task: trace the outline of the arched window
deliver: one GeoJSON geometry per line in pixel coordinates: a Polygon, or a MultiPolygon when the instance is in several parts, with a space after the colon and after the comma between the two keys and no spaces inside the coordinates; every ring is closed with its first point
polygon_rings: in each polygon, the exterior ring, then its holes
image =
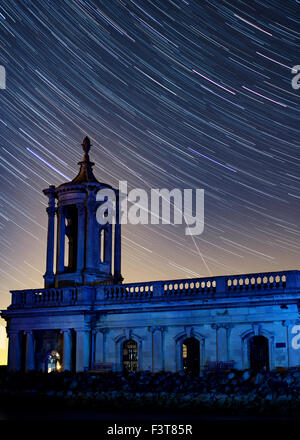
{"type": "Polygon", "coordinates": [[[59,371],[61,368],[60,357],[59,353],[55,350],[52,350],[52,351],[48,353],[46,360],[46,371],[49,373],[55,371],[59,371]]]}
{"type": "Polygon", "coordinates": [[[199,341],[195,338],[191,337],[184,340],[183,342],[182,349],[183,369],[185,373],[195,376],[199,375],[200,369],[200,345],[199,341]]]}
{"type": "Polygon", "coordinates": [[[130,340],[126,340],[123,344],[123,370],[125,371],[132,372],[136,372],[138,369],[138,351],[137,342],[132,339],[128,339],[130,340]]]}
{"type": "Polygon", "coordinates": [[[72,272],[76,270],[77,260],[78,233],[78,211],[76,205],[69,205],[65,212],[66,217],[65,220],[65,264],[66,270],[72,272]]]}
{"type": "Polygon", "coordinates": [[[269,342],[267,338],[261,335],[257,335],[250,338],[248,344],[248,352],[250,368],[254,370],[269,370],[269,342]]]}
{"type": "Polygon", "coordinates": [[[100,234],[100,261],[103,262],[105,261],[105,232],[104,228],[102,228],[100,234]]]}

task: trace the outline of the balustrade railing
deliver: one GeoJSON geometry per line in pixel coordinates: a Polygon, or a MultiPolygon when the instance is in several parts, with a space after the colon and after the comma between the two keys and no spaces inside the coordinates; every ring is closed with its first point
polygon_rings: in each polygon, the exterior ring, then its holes
{"type": "Polygon", "coordinates": [[[104,297],[107,299],[121,299],[141,297],[146,298],[152,298],[153,294],[154,286],[157,282],[147,282],[143,283],[138,283],[124,284],[109,286],[104,286],[104,297]]]}
{"type": "Polygon", "coordinates": [[[300,271],[275,272],[248,274],[215,277],[146,282],[111,285],[85,286],[58,288],[36,289],[17,291],[12,291],[12,308],[27,307],[41,307],[89,304],[107,302],[131,301],[136,299],[146,301],[154,300],[158,297],[162,300],[189,297],[231,296],[247,294],[252,295],[267,293],[285,293],[300,292],[300,271]]]}
{"type": "Polygon", "coordinates": [[[151,298],[159,296],[162,297],[174,297],[193,296],[201,294],[220,294],[228,295],[241,292],[250,292],[254,293],[278,291],[296,291],[300,289],[300,271],[285,271],[283,272],[276,272],[249,274],[201,278],[149,282],[143,283],[134,283],[104,287],[104,299],[111,300],[119,300],[129,298],[151,298]]]}
{"type": "Polygon", "coordinates": [[[49,288],[47,289],[32,289],[20,291],[12,291],[12,306],[35,306],[44,307],[48,306],[71,305],[77,303],[78,297],[78,293],[76,288],[49,288]]]}
{"type": "Polygon", "coordinates": [[[279,273],[265,273],[242,275],[226,277],[226,290],[229,291],[261,291],[281,289],[285,289],[287,286],[287,272],[281,272],[279,273]]]}

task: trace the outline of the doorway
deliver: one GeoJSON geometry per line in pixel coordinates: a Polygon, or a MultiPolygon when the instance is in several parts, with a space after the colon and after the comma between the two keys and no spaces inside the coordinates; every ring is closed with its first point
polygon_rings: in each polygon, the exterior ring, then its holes
{"type": "Polygon", "coordinates": [[[185,373],[190,375],[195,376],[199,375],[200,369],[200,342],[195,338],[191,337],[184,340],[183,342],[182,351],[183,365],[183,369],[185,373]]]}
{"type": "Polygon", "coordinates": [[[51,373],[49,372],[59,371],[61,368],[60,357],[59,353],[55,350],[53,350],[49,353],[48,354],[46,360],[46,372],[51,373]]]}
{"type": "Polygon", "coordinates": [[[129,372],[136,372],[138,369],[138,351],[137,342],[132,339],[128,339],[130,340],[126,340],[123,344],[123,370],[129,372]]]}
{"type": "Polygon", "coordinates": [[[261,335],[250,337],[249,342],[249,355],[250,369],[257,371],[260,370],[269,370],[269,342],[267,338],[261,335]]]}

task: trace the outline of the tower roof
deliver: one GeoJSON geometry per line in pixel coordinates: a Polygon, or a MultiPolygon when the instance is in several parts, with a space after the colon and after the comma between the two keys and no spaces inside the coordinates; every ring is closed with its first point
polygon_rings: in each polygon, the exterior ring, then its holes
{"type": "MultiPolygon", "coordinates": [[[[110,185],[98,181],[94,175],[93,170],[94,163],[90,161],[89,152],[91,147],[91,143],[89,138],[87,135],[83,140],[81,145],[84,153],[83,160],[77,164],[80,165],[80,169],[76,177],[72,180],[61,184],[55,188],[56,197],[60,192],[71,191],[77,190],[80,192],[85,191],[84,188],[86,184],[100,188],[104,187],[113,189],[110,185]]],[[[49,192],[48,189],[44,191],[49,192]]]]}
{"type": "Polygon", "coordinates": [[[84,156],[82,161],[77,164],[80,165],[80,169],[78,175],[70,182],[75,184],[88,183],[99,183],[93,173],[93,169],[92,169],[95,164],[94,163],[90,161],[89,155],[90,147],[91,149],[91,144],[90,140],[88,136],[86,136],[83,140],[82,144],[83,153],[84,151],[84,156]]]}

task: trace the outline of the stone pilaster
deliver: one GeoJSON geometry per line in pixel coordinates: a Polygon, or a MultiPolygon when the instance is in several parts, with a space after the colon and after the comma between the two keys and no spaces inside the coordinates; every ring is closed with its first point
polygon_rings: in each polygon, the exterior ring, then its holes
{"type": "Polygon", "coordinates": [[[88,368],[89,368],[90,344],[90,331],[86,329],[75,329],[76,333],[76,372],[81,372],[88,368]]]}
{"type": "Polygon", "coordinates": [[[21,369],[21,336],[20,331],[9,331],[8,334],[9,339],[8,350],[8,367],[9,371],[20,371],[21,369]]]}
{"type": "Polygon", "coordinates": [[[153,372],[157,372],[162,371],[164,367],[163,362],[164,364],[163,353],[163,334],[165,330],[165,328],[156,326],[157,327],[150,327],[149,331],[150,330],[152,334],[152,370],[153,372]]]}
{"type": "Polygon", "coordinates": [[[300,348],[296,350],[293,346],[293,337],[294,339],[295,335],[293,332],[295,328],[296,325],[300,325],[300,320],[286,320],[282,322],[282,324],[286,329],[286,338],[287,354],[288,368],[296,366],[300,365],[299,364],[300,352],[300,348]]]}
{"type": "MultiPolygon", "coordinates": [[[[99,270],[101,263],[101,230],[100,226],[98,222],[96,222],[95,225],[95,234],[94,241],[95,239],[94,250],[94,254],[95,264],[99,270]]],[[[96,210],[97,212],[97,207],[96,210]]]]}
{"type": "Polygon", "coordinates": [[[34,339],[33,332],[31,331],[25,331],[24,333],[26,337],[25,344],[25,370],[26,372],[35,370],[35,366],[34,345],[34,339]]]}
{"type": "Polygon", "coordinates": [[[224,362],[229,361],[229,339],[230,333],[232,326],[229,322],[225,324],[214,324],[213,323],[212,328],[216,330],[216,360],[219,362],[224,362]]]}
{"type": "Polygon", "coordinates": [[[67,330],[60,330],[63,335],[63,371],[71,371],[72,369],[72,333],[70,329],[65,329],[67,330]]]}
{"type": "Polygon", "coordinates": [[[104,346],[105,342],[105,329],[103,329],[97,328],[99,329],[95,329],[95,346],[94,351],[95,349],[94,362],[96,363],[100,363],[105,362],[105,350],[104,346]]]}

